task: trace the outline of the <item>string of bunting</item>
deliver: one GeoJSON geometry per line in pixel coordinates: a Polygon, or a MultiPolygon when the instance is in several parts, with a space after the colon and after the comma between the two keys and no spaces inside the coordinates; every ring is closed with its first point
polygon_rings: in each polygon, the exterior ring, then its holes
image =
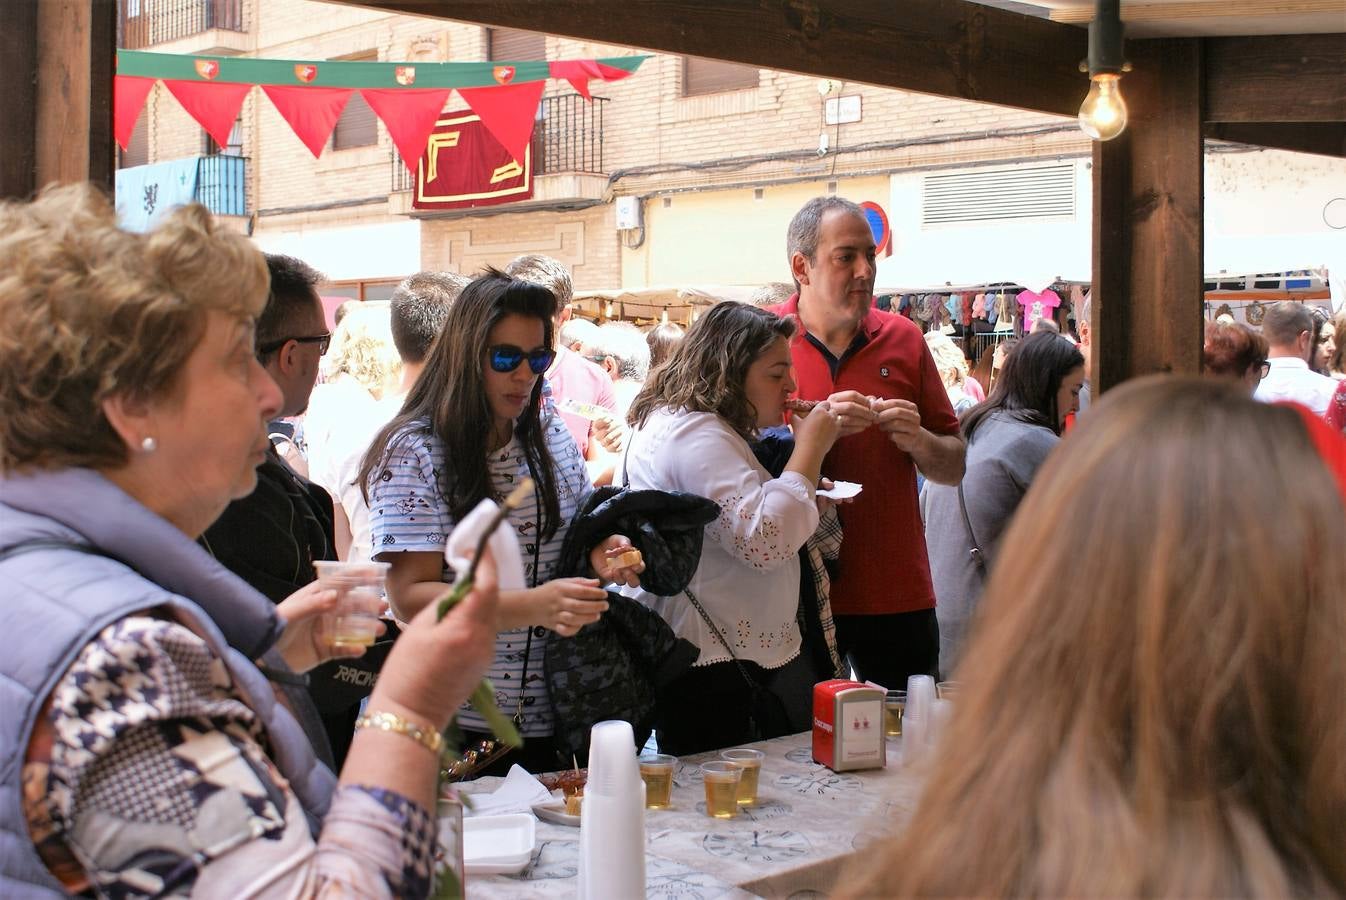
{"type": "Polygon", "coordinates": [[[546,79],[563,79],[590,101],[589,81],[617,81],[634,73],[648,56],[548,61],[416,63],[280,60],[209,56],[188,56],[125,50],[117,52],[117,73],[114,80],[114,133],[117,143],[126,150],[151,88],[159,81],[219,145],[227,145],[231,129],[249,92],[258,86],[315,159],[320,156],[351,95],[357,90],[386,127],[405,164],[413,175],[438,117],[454,90],[516,162],[521,160],[530,139],[546,79]]]}

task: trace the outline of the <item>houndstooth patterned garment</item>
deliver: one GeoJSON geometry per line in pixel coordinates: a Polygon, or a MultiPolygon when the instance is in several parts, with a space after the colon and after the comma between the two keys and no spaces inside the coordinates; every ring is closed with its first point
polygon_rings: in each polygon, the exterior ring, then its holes
{"type": "Polygon", "coordinates": [[[32,838],[48,867],[71,893],[90,892],[109,897],[174,896],[426,896],[431,884],[435,835],[433,816],[402,796],[372,787],[346,786],[337,792],[317,843],[312,838],[300,804],[268,756],[268,741],[255,714],[236,693],[224,663],[185,624],[137,615],[110,625],[85,647],[52,694],[31,740],[24,771],[25,809],[32,838]]]}

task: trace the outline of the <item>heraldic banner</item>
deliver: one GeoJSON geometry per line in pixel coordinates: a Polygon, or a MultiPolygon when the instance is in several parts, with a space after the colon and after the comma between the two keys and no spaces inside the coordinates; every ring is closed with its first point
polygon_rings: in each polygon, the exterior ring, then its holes
{"type": "Polygon", "coordinates": [[[412,208],[426,210],[444,210],[486,206],[529,199],[533,196],[532,146],[526,146],[518,162],[482,123],[479,115],[465,111],[448,113],[437,121],[417,168],[412,208]]]}

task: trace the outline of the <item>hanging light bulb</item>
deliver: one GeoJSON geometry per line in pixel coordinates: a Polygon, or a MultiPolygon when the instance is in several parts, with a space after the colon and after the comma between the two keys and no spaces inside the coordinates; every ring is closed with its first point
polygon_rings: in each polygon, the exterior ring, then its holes
{"type": "Polygon", "coordinates": [[[1101,73],[1091,78],[1091,87],[1079,111],[1078,118],[1081,129],[1093,140],[1107,141],[1117,137],[1127,126],[1127,108],[1120,90],[1120,74],[1101,73]]]}
{"type": "Polygon", "coordinates": [[[1120,90],[1121,73],[1130,71],[1130,65],[1123,60],[1123,41],[1124,29],[1120,17],[1120,0],[1096,0],[1094,17],[1089,26],[1088,58],[1080,65],[1081,71],[1087,71],[1091,81],[1090,89],[1079,111],[1078,118],[1081,129],[1093,140],[1106,141],[1117,137],[1127,126],[1128,111],[1120,90]]]}
{"type": "Polygon", "coordinates": [[[661,324],[668,324],[669,320],[667,309],[665,308],[661,313],[661,324]]]}

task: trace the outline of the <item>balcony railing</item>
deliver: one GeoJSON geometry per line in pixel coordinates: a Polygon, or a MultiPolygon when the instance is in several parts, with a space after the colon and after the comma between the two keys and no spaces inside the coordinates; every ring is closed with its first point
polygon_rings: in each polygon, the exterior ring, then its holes
{"type": "MultiPolygon", "coordinates": [[[[589,102],[578,94],[543,97],[532,136],[531,149],[534,176],[568,173],[605,174],[604,159],[604,109],[610,98],[595,97],[589,102]]],[[[415,180],[394,148],[391,155],[392,192],[414,190],[415,180]]]]}
{"type": "Polygon", "coordinates": [[[213,214],[227,216],[248,216],[247,189],[247,157],[224,154],[216,154],[199,158],[197,188],[197,201],[204,204],[213,214]]]}
{"type": "Polygon", "coordinates": [[[118,0],[118,46],[127,49],[140,49],[198,34],[213,29],[243,32],[247,30],[244,13],[245,0],[118,0]]]}

